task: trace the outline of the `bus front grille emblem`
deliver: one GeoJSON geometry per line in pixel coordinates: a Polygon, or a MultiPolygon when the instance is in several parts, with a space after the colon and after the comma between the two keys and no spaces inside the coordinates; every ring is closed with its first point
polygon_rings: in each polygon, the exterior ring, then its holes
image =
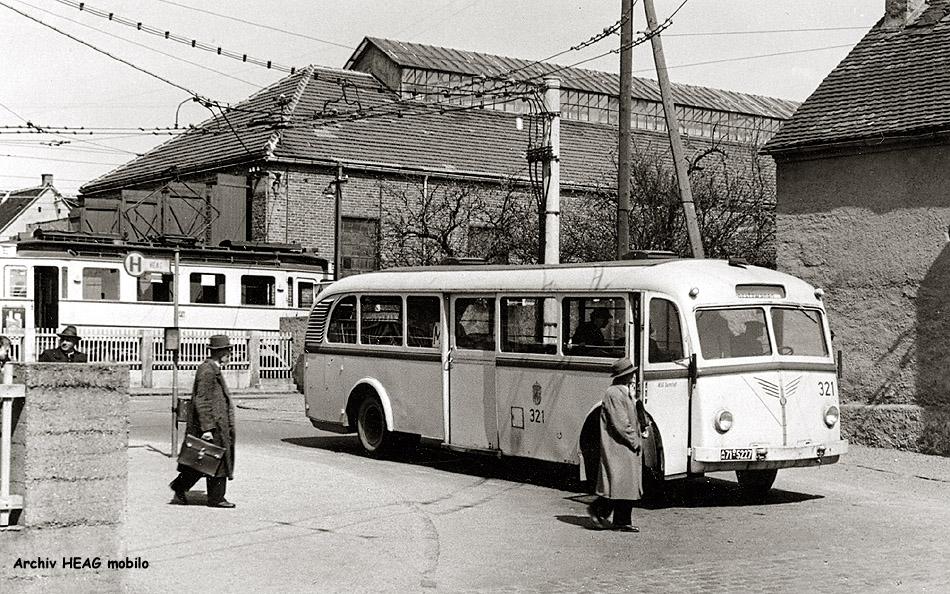
{"type": "Polygon", "coordinates": [[[778,399],[781,406],[781,419],[780,423],[782,428],[783,445],[787,445],[787,427],[786,406],[789,397],[794,396],[800,385],[802,376],[798,376],[786,383],[781,382],[781,377],[779,384],[774,383],[759,377],[754,378],[762,390],[767,396],[778,399]]]}

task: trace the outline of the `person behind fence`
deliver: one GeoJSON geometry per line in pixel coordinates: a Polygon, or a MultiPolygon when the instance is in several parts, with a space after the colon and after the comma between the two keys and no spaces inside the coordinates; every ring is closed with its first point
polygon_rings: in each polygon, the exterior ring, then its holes
{"type": "Polygon", "coordinates": [[[235,416],[233,404],[221,370],[230,360],[232,346],[227,335],[213,335],[209,341],[210,355],[197,369],[192,392],[192,398],[186,430],[187,434],[201,438],[225,449],[223,460],[213,476],[205,475],[179,463],[179,475],[169,485],[175,494],[170,503],[177,505],[188,505],[186,493],[204,476],[207,484],[207,506],[232,509],[235,505],[225,499],[227,481],[233,479],[235,444],[235,416]]]}
{"type": "Polygon", "coordinates": [[[8,337],[0,335],[0,369],[1,369],[13,360],[13,345],[8,337]]]}
{"type": "Polygon", "coordinates": [[[59,342],[58,346],[44,351],[39,355],[38,362],[69,362],[84,363],[88,361],[87,354],[76,349],[81,339],[77,332],[76,327],[72,325],[67,325],[63,331],[57,334],[59,338],[59,342]]]}
{"type": "Polygon", "coordinates": [[[636,408],[636,385],[632,383],[637,369],[629,359],[625,357],[614,362],[611,367],[612,384],[606,390],[601,407],[600,424],[600,462],[596,490],[597,497],[588,508],[588,513],[595,528],[600,529],[612,528],[624,532],[639,532],[638,528],[631,525],[631,514],[634,500],[639,500],[642,495],[641,429],[636,408]],[[613,515],[612,525],[608,518],[612,511],[613,515]]]}

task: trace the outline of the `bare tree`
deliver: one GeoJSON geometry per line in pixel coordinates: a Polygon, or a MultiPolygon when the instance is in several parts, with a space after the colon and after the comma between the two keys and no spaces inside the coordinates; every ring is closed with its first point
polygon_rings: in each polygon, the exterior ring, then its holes
{"type": "Polygon", "coordinates": [[[537,219],[532,210],[529,196],[509,180],[496,185],[406,177],[402,182],[382,181],[383,211],[381,246],[381,258],[384,266],[408,266],[437,264],[448,258],[477,257],[493,263],[517,263],[535,261],[537,219]]]}

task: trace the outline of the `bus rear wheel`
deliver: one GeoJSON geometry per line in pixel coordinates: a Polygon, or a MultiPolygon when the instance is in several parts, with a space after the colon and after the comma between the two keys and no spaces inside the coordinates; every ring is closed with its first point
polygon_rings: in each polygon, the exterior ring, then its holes
{"type": "Polygon", "coordinates": [[[375,456],[384,453],[392,440],[392,435],[386,426],[385,415],[382,405],[378,397],[374,395],[364,398],[359,407],[357,417],[357,431],[361,446],[367,454],[375,456]]]}
{"type": "Polygon", "coordinates": [[[778,469],[767,469],[763,470],[737,470],[736,473],[739,486],[744,496],[753,501],[761,502],[766,498],[776,478],[778,469]]]}

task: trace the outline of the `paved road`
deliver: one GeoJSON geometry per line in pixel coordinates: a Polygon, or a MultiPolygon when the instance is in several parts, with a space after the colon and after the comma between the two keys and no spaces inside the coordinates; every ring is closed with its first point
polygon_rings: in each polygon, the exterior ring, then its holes
{"type": "Polygon", "coordinates": [[[229,485],[229,497],[240,506],[235,510],[212,510],[199,505],[183,508],[166,505],[173,464],[160,452],[168,452],[167,398],[141,397],[134,400],[128,528],[126,538],[129,554],[149,560],[150,569],[128,574],[130,591],[166,591],[181,583],[214,584],[207,591],[635,591],[654,592],[819,591],[936,592],[950,589],[950,459],[857,447],[842,463],[820,468],[781,471],[774,490],[764,505],[741,504],[731,473],[674,484],[666,503],[633,510],[641,534],[590,531],[584,510],[586,499],[568,468],[458,454],[435,448],[419,448],[397,460],[372,460],[359,455],[355,438],[317,432],[303,417],[300,397],[239,399],[239,441],[236,480],[229,485]]]}

